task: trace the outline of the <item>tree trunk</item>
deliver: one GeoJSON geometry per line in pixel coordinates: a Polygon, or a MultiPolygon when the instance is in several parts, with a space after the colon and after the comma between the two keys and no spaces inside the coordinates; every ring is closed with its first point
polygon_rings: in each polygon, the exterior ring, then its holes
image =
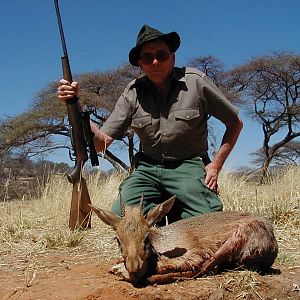
{"type": "Polygon", "coordinates": [[[263,184],[268,183],[270,182],[269,178],[270,180],[269,174],[270,176],[269,171],[269,166],[272,159],[272,156],[270,156],[266,158],[263,163],[261,170],[262,170],[262,174],[260,179],[260,183],[263,184]]]}

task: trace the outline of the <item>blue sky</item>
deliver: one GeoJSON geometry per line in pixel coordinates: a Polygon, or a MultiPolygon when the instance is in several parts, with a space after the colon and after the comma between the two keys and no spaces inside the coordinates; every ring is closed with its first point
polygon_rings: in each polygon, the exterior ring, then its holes
{"type": "MultiPolygon", "coordinates": [[[[214,1],[208,0],[154,0],[150,1],[136,0],[125,1],[121,0],[60,0],[60,7],[73,74],[83,72],[113,69],[127,62],[129,50],[134,46],[137,33],[143,24],[148,24],[165,32],[176,31],[180,34],[182,43],[177,53],[177,66],[183,66],[190,58],[212,54],[222,60],[228,68],[243,63],[255,56],[278,50],[290,51],[299,53],[300,45],[299,37],[300,27],[299,13],[300,9],[300,0],[280,0],[218,0],[214,1]]],[[[0,0],[0,36],[1,40],[0,55],[1,106],[0,117],[11,116],[21,113],[28,109],[36,94],[50,82],[61,77],[60,57],[62,53],[53,0],[0,0]]],[[[239,141],[227,164],[229,168],[249,164],[249,153],[260,147],[262,142],[260,129],[245,119],[245,125],[239,141]]],[[[57,155],[56,160],[68,160],[68,153],[57,155]]]]}

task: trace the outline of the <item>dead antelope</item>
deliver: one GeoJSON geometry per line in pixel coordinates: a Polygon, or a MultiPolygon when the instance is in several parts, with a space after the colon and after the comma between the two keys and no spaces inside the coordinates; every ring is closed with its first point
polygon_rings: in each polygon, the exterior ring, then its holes
{"type": "Polygon", "coordinates": [[[139,207],[126,207],[122,217],[107,211],[93,207],[92,208],[103,222],[111,226],[116,232],[116,237],[119,244],[125,267],[128,273],[121,275],[133,282],[144,281],[151,284],[171,282],[178,279],[196,277],[227,268],[242,267],[258,270],[267,271],[273,263],[277,255],[278,249],[272,226],[265,218],[242,212],[215,212],[185,219],[160,228],[151,227],[161,220],[169,211],[174,203],[175,196],[156,207],[144,217],[139,207]]]}

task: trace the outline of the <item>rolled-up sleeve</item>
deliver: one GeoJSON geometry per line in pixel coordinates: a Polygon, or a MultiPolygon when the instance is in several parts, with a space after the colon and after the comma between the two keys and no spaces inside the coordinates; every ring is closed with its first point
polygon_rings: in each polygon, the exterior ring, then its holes
{"type": "Polygon", "coordinates": [[[208,114],[213,116],[223,122],[227,122],[236,117],[239,111],[239,109],[230,103],[226,98],[219,88],[215,85],[211,79],[204,75],[203,82],[203,93],[205,105],[205,109],[208,114]]]}

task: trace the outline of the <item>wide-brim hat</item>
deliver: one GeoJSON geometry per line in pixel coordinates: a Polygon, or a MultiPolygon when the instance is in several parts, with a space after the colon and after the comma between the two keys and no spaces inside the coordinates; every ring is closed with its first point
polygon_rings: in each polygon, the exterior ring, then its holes
{"type": "Polygon", "coordinates": [[[134,66],[138,66],[138,61],[140,57],[140,52],[142,45],[143,45],[147,42],[159,39],[160,40],[164,40],[162,41],[166,42],[169,47],[171,52],[176,52],[180,45],[180,37],[177,32],[172,32],[165,34],[156,29],[151,27],[147,25],[143,25],[143,26],[138,34],[136,44],[136,46],[130,50],[129,55],[129,60],[130,64],[134,66]]]}

